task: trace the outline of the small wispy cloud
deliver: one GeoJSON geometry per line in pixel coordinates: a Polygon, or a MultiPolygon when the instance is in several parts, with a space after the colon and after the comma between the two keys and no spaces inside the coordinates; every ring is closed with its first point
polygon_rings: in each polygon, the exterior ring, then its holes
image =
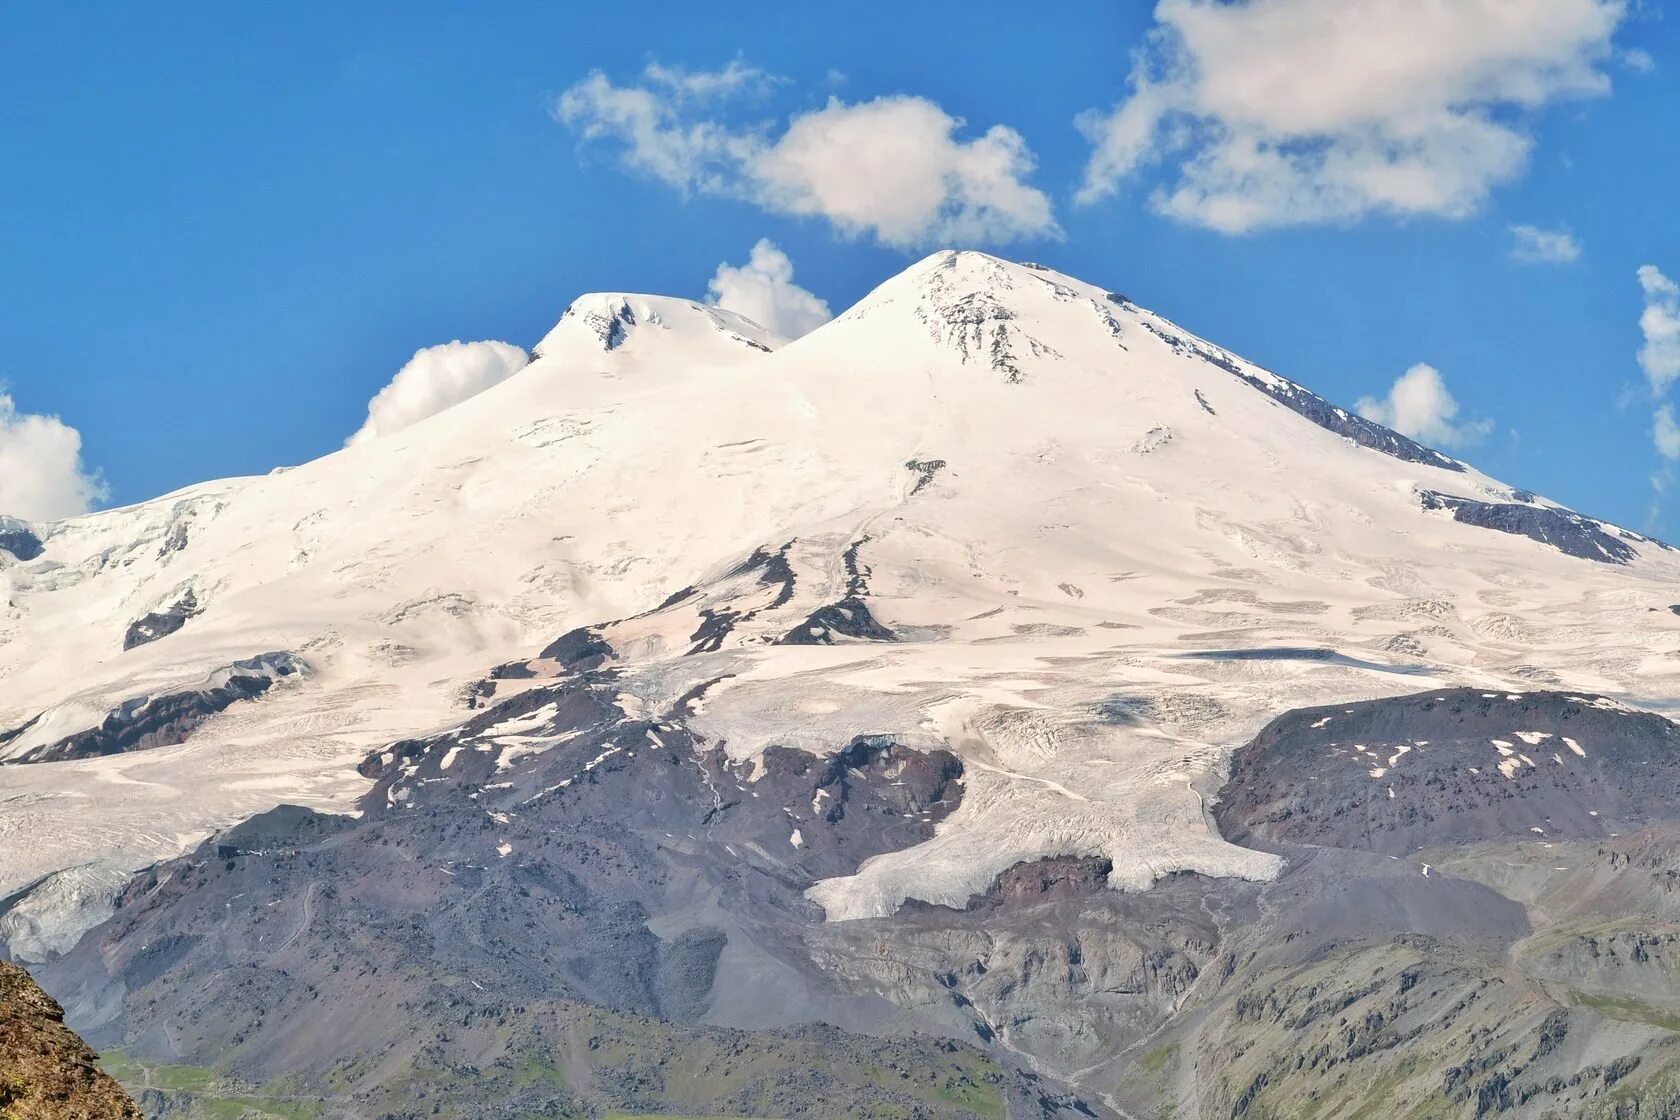
{"type": "Polygon", "coordinates": [[[1547,229],[1528,224],[1514,224],[1508,227],[1514,241],[1509,254],[1513,259],[1523,263],[1570,263],[1578,260],[1581,254],[1580,242],[1566,229],[1547,229]]]}
{"type": "Polygon", "coordinates": [[[1680,461],[1680,423],[1677,424],[1672,405],[1664,404],[1654,410],[1652,435],[1656,448],[1664,458],[1674,461],[1680,461]]]}
{"type": "Polygon", "coordinates": [[[1638,361],[1653,394],[1661,395],[1680,375],[1680,286],[1653,265],[1644,265],[1636,273],[1645,299],[1640,321],[1643,342],[1638,355],[1638,361]]]}
{"type": "Polygon", "coordinates": [[[1647,51],[1641,48],[1630,48],[1620,52],[1618,57],[1624,66],[1637,73],[1646,74],[1654,72],[1657,67],[1656,59],[1647,51]]]}
{"type": "Polygon", "coordinates": [[[1637,360],[1646,381],[1652,406],[1651,437],[1656,451],[1666,463],[1651,477],[1653,497],[1647,523],[1647,531],[1656,531],[1662,524],[1661,507],[1675,477],[1675,464],[1680,462],[1680,426],[1671,403],[1664,399],[1670,387],[1680,376],[1680,287],[1656,266],[1647,264],[1639,268],[1636,273],[1643,298],[1643,306],[1639,321],[1642,338],[1637,360]]]}

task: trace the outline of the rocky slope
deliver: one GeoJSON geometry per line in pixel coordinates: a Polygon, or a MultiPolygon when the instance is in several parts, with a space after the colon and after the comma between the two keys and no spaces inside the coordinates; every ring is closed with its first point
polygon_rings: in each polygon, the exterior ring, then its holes
{"type": "Polygon", "coordinates": [[[1241,842],[1317,844],[1404,856],[1426,847],[1530,836],[1558,840],[1621,835],[1673,817],[1680,802],[1680,726],[1660,716],[1626,708],[1603,697],[1557,692],[1499,693],[1451,688],[1407,697],[1293,711],[1276,719],[1233,756],[1231,777],[1215,811],[1223,834],[1241,842]]]}
{"type": "Polygon", "coordinates": [[[64,1024],[64,1011],[18,966],[0,961],[0,1116],[8,1120],[137,1120],[142,1113],[126,1092],[96,1064],[98,1056],[64,1024]]]}

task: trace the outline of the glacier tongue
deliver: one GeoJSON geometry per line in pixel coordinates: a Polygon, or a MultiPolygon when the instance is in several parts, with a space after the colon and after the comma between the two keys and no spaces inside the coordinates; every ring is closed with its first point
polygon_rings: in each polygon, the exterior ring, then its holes
{"type": "MultiPolygon", "coordinates": [[[[163,694],[263,651],[289,651],[313,667],[309,679],[216,714],[179,744],[120,756],[0,770],[0,896],[67,867],[134,868],[179,851],[216,827],[284,801],[341,809],[367,786],[354,767],[370,750],[460,722],[492,665],[520,666],[554,643],[542,672],[565,672],[565,656],[611,657],[626,708],[664,709],[685,695],[692,726],[740,760],[779,743],[829,753],[862,734],[951,748],[965,761],[965,797],[932,840],[814,890],[833,918],[888,913],[906,898],[960,902],[1014,862],[1052,855],[1104,855],[1116,887],[1139,888],[1174,870],[1265,878],[1276,863],[1218,839],[1204,811],[1230,751],[1280,710],[1461,683],[1513,692],[1554,684],[1659,707],[1680,693],[1680,622],[1668,609],[1680,559],[1652,541],[1594,522],[1626,563],[1596,563],[1529,537],[1425,510],[1422,494],[1553,509],[1428,449],[1339,422],[1334,406],[1110,293],[1061,274],[973,253],[940,253],[914,265],[830,323],[789,345],[741,317],[680,299],[612,294],[581,297],[539,345],[532,365],[487,391],[403,432],[268,476],[224,482],[28,531],[41,545],[0,556],[10,609],[0,619],[0,736],[41,718],[69,734],[137,696],[163,694]],[[128,625],[191,592],[196,613],[179,629],[124,650],[128,625]]],[[[518,674],[503,674],[496,696],[518,691],[518,674]]]]}

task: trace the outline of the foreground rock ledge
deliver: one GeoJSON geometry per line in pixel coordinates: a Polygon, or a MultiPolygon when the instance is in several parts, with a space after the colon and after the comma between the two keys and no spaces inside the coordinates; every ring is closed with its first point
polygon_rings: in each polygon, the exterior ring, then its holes
{"type": "Polygon", "coordinates": [[[98,1055],[64,1024],[64,1010],[40,989],[22,968],[0,961],[0,1116],[7,1120],[105,1120],[111,1118],[139,1120],[140,1110],[119,1084],[95,1065],[98,1055]]]}

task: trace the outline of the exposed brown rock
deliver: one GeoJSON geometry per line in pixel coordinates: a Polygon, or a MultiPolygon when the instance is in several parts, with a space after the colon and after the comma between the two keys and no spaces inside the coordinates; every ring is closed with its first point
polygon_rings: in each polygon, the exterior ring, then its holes
{"type": "Polygon", "coordinates": [[[22,968],[0,961],[0,1120],[139,1120],[141,1112],[125,1091],[96,1065],[98,1055],[64,1024],[63,1009],[40,989],[22,968]]]}

